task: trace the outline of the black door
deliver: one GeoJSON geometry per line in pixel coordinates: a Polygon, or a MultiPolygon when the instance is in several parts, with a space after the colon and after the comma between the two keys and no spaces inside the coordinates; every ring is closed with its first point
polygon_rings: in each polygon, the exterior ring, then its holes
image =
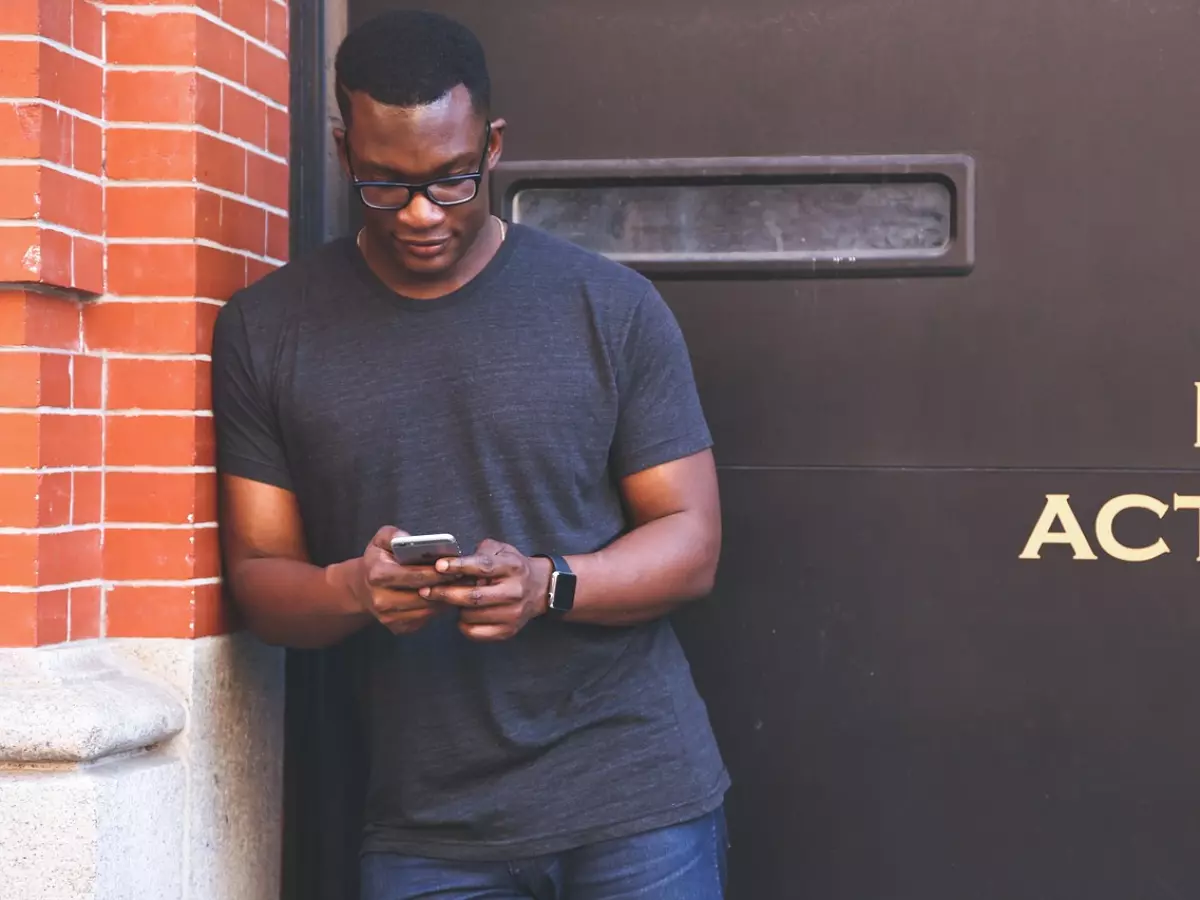
{"type": "MultiPolygon", "coordinates": [[[[477,29],[490,55],[498,110],[511,124],[496,200],[511,216],[557,231],[652,273],[686,331],[717,443],[727,534],[717,595],[680,617],[679,626],[731,768],[732,897],[841,900],[1200,897],[1200,606],[1197,553],[1198,356],[1193,262],[1200,198],[1194,148],[1200,145],[1200,9],[1195,0],[925,0],[606,0],[602,2],[429,0],[477,29]]],[[[351,0],[351,26],[391,3],[351,0]]]]}

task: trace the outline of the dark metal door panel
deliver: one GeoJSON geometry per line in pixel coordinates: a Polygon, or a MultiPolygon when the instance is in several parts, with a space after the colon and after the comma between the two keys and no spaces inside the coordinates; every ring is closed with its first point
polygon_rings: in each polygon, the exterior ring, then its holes
{"type": "Polygon", "coordinates": [[[1151,570],[1100,559],[1084,580],[1070,559],[1013,565],[1029,534],[1027,497],[1063,491],[1090,533],[1097,509],[1113,494],[1141,491],[1169,498],[1179,484],[1173,476],[984,472],[726,470],[721,477],[728,532],[716,596],[679,617],[679,624],[737,784],[729,798],[735,897],[942,898],[1192,897],[1200,884],[1200,778],[1194,774],[1200,731],[1193,693],[1200,614],[1192,585],[1197,539],[1196,513],[1155,523],[1131,519],[1125,540],[1151,544],[1161,533],[1179,553],[1151,570]]]}
{"type": "MultiPolygon", "coordinates": [[[[1143,564],[1118,562],[1098,546],[1096,515],[1112,497],[1138,493],[1174,506],[1174,494],[1200,494],[1196,412],[1200,329],[1193,300],[1193,223],[1200,221],[1200,177],[1191,157],[1200,139],[1200,17],[1195,0],[1097,3],[1090,0],[608,0],[604,3],[441,1],[429,5],[473,25],[487,45],[511,160],[632,159],[942,153],[972,155],[977,165],[975,270],[967,277],[658,279],[689,339],[721,466],[727,540],[717,596],[680,616],[681,631],[732,769],[733,897],[922,900],[958,897],[1122,900],[1200,894],[1200,721],[1190,707],[1191,685],[1200,680],[1197,513],[1130,510],[1115,521],[1115,536],[1129,548],[1165,540],[1171,552],[1143,564]],[[1066,494],[1097,560],[1074,561],[1070,547],[1046,546],[1041,560],[1018,560],[1049,494],[1066,494]]],[[[351,25],[394,2],[353,0],[351,25]]]]}

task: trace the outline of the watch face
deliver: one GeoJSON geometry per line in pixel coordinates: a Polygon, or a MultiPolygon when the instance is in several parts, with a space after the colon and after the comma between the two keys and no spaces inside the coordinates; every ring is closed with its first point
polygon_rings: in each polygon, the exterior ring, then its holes
{"type": "Polygon", "coordinates": [[[576,585],[576,576],[571,573],[556,571],[551,575],[550,594],[550,608],[556,611],[568,611],[573,608],[576,585]]]}

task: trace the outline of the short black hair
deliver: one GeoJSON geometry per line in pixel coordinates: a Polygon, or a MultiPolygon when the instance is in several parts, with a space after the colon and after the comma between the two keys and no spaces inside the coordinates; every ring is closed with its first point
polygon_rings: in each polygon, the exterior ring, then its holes
{"type": "Polygon", "coordinates": [[[346,36],[339,48],[335,60],[335,90],[344,125],[350,125],[350,92],[366,92],[373,100],[387,105],[403,107],[423,106],[434,102],[459,85],[466,86],[476,110],[486,117],[490,111],[490,81],[484,51],[477,37],[461,23],[440,14],[414,10],[391,10],[364,22],[346,36]]]}

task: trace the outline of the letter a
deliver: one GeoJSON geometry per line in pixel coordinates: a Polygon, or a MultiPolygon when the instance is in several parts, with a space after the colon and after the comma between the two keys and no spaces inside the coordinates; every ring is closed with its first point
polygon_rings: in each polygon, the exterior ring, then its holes
{"type": "Polygon", "coordinates": [[[1094,560],[1098,558],[1092,550],[1082,529],[1069,503],[1069,495],[1047,495],[1044,509],[1019,559],[1041,559],[1041,548],[1047,544],[1068,544],[1074,549],[1074,560],[1094,560]],[[1050,531],[1056,522],[1061,522],[1062,530],[1057,532],[1050,531]]]}

